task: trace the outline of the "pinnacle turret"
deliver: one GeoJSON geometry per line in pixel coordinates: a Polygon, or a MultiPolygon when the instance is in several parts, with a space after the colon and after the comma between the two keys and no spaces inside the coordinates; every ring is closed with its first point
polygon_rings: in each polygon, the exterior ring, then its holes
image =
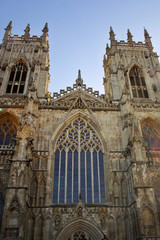
{"type": "Polygon", "coordinates": [[[48,27],[48,23],[46,23],[42,31],[43,32],[42,37],[42,41],[43,43],[47,43],[48,31],[49,31],[48,27]]]}
{"type": "Polygon", "coordinates": [[[110,38],[111,47],[115,42],[115,34],[111,26],[110,28],[110,33],[109,31],[110,36],[109,40],[110,38]]]}
{"type": "Polygon", "coordinates": [[[129,29],[128,28],[127,35],[127,40],[129,44],[132,44],[133,40],[132,39],[133,35],[131,33],[129,29]]]}
{"type": "Polygon", "coordinates": [[[76,81],[77,88],[78,86],[82,87],[83,85],[83,81],[81,77],[81,72],[82,71],[78,70],[78,77],[76,81]]]}
{"type": "Polygon", "coordinates": [[[46,23],[42,31],[44,36],[44,34],[48,34],[49,29],[48,28],[48,23],[46,23]]]}
{"type": "Polygon", "coordinates": [[[12,25],[12,21],[10,21],[8,25],[5,29],[5,33],[3,38],[3,42],[9,39],[11,35],[12,25]]]}
{"type": "Polygon", "coordinates": [[[29,23],[24,31],[25,32],[24,37],[26,39],[28,39],[30,36],[30,25],[29,23]]]}
{"type": "Polygon", "coordinates": [[[113,41],[115,40],[115,34],[111,26],[110,29],[110,40],[113,41]]]}
{"type": "Polygon", "coordinates": [[[151,38],[148,33],[146,29],[144,27],[144,32],[145,42],[146,46],[150,49],[153,50],[152,41],[151,43],[151,38]]]}

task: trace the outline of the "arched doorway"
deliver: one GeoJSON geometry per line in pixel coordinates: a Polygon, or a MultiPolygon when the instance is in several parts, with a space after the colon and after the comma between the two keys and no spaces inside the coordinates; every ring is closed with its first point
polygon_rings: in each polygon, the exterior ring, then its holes
{"type": "Polygon", "coordinates": [[[75,220],[74,220],[69,223],[65,226],[64,226],[58,235],[56,239],[57,240],[94,240],[99,240],[103,239],[104,236],[101,230],[92,222],[82,218],[80,218],[75,220]]]}

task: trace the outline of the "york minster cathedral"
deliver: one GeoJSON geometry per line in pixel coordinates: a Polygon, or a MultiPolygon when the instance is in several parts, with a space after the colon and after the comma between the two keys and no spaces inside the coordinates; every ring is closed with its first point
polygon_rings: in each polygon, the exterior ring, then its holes
{"type": "Polygon", "coordinates": [[[49,56],[48,27],[46,23],[40,37],[30,35],[30,25],[27,26],[22,36],[12,35],[12,21],[5,29],[4,36],[0,48],[0,240],[156,240],[160,239],[160,66],[157,53],[153,52],[153,47],[149,33],[144,28],[144,42],[135,42],[130,31],[127,32],[127,41],[117,41],[112,26],[109,33],[110,42],[106,47],[103,60],[104,74],[103,82],[105,94],[101,94],[86,85],[81,76],[80,69],[73,80],[73,86],[64,86],[64,90],[50,94],[48,88],[50,78],[49,71],[49,56]]]}

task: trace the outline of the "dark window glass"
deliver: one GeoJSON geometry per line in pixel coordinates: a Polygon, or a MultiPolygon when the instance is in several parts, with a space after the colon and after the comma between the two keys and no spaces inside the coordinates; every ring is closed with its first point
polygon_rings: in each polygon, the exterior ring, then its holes
{"type": "Polygon", "coordinates": [[[17,71],[15,79],[15,82],[18,82],[20,78],[21,72],[19,71],[17,71]]]}
{"type": "Polygon", "coordinates": [[[149,97],[148,94],[147,90],[144,90],[144,94],[145,98],[148,98],[149,97]]]}
{"type": "Polygon", "coordinates": [[[87,160],[87,203],[92,203],[92,185],[91,170],[91,154],[88,150],[86,154],[87,160]]]}
{"type": "Polygon", "coordinates": [[[7,88],[6,93],[10,93],[11,91],[11,86],[13,85],[8,84],[7,88]]]}
{"type": "Polygon", "coordinates": [[[25,82],[27,73],[25,70],[22,74],[22,77],[21,82],[25,82]]]}
{"type": "Polygon", "coordinates": [[[82,201],[85,202],[85,154],[83,150],[80,155],[81,162],[80,160],[81,164],[81,172],[80,170],[81,176],[81,182],[80,180],[81,184],[81,191],[82,201]]]}
{"type": "Polygon", "coordinates": [[[139,98],[143,98],[142,90],[140,89],[138,89],[138,92],[139,98]]]}
{"type": "Polygon", "coordinates": [[[146,86],[144,77],[141,77],[142,86],[146,86]]]}
{"type": "Polygon", "coordinates": [[[74,190],[73,197],[73,202],[76,203],[78,202],[78,193],[79,195],[78,190],[78,153],[76,150],[74,153],[74,187],[73,192],[74,190]]]}
{"type": "Polygon", "coordinates": [[[10,144],[11,136],[9,135],[7,135],[6,138],[4,145],[9,145],[10,144]]]}
{"type": "Polygon", "coordinates": [[[71,203],[72,201],[72,151],[69,151],[68,154],[68,162],[67,177],[67,203],[71,203]]]}
{"type": "Polygon", "coordinates": [[[8,85],[6,91],[6,93],[21,93],[21,95],[24,91],[24,85],[23,85],[25,82],[27,74],[27,69],[26,65],[22,62],[17,63],[14,67],[13,65],[13,67],[10,74],[8,85]]]}
{"type": "Polygon", "coordinates": [[[135,77],[131,77],[130,79],[131,81],[131,85],[134,86],[135,85],[134,78],[135,77]]]}
{"type": "Polygon", "coordinates": [[[137,94],[136,89],[132,89],[133,97],[137,97],[137,94]]]}
{"type": "Polygon", "coordinates": [[[58,186],[59,172],[59,150],[57,150],[55,154],[55,159],[54,174],[54,180],[53,195],[53,203],[57,203],[58,201],[58,186]]]}
{"type": "Polygon", "coordinates": [[[20,85],[19,92],[19,93],[23,93],[24,89],[24,85],[20,85]]]}
{"type": "Polygon", "coordinates": [[[13,91],[11,92],[16,93],[17,93],[18,88],[18,84],[17,86],[15,82],[15,85],[13,87],[13,91]]]}
{"type": "Polygon", "coordinates": [[[64,199],[65,193],[64,195],[65,191],[65,158],[66,154],[64,150],[61,152],[61,163],[60,178],[60,192],[59,201],[60,203],[64,203],[64,199]]]}
{"type": "Polygon", "coordinates": [[[4,145],[4,135],[1,134],[0,137],[0,145],[4,145]]]}
{"type": "Polygon", "coordinates": [[[139,76],[136,76],[136,85],[139,86],[140,86],[140,81],[139,76]]]}
{"type": "Polygon", "coordinates": [[[148,94],[146,87],[145,79],[143,75],[142,69],[141,69],[136,66],[133,66],[129,74],[130,80],[132,91],[133,97],[136,98],[147,98],[149,97],[148,94]]]}
{"type": "Polygon", "coordinates": [[[12,70],[10,76],[9,81],[13,81],[15,73],[16,72],[12,70]]]}
{"type": "Polygon", "coordinates": [[[97,153],[95,150],[93,153],[93,167],[94,177],[93,175],[94,179],[94,202],[97,203],[99,202],[99,191],[98,176],[98,172],[97,157],[97,153]]]}
{"type": "Polygon", "coordinates": [[[104,167],[103,158],[103,154],[101,150],[99,153],[99,162],[100,176],[100,186],[101,198],[101,202],[104,203],[105,201],[105,188],[104,173],[104,167]]]}

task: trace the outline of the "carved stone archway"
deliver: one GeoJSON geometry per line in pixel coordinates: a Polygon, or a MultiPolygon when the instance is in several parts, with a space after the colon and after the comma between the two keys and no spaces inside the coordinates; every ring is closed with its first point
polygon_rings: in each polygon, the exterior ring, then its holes
{"type": "Polygon", "coordinates": [[[75,219],[77,220],[72,221],[62,228],[62,229],[58,235],[56,239],[57,240],[67,240],[75,233],[80,231],[86,233],[88,237],[92,240],[99,240],[103,239],[104,236],[100,229],[93,223],[87,220],[82,218],[75,219]]]}

